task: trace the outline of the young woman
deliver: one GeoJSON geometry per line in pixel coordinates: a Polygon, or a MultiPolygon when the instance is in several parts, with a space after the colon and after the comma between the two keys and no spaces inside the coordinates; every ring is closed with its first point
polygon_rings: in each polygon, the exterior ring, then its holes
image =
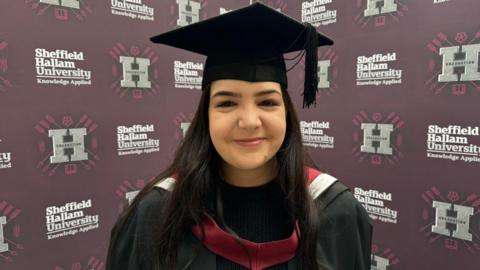
{"type": "Polygon", "coordinates": [[[207,55],[202,84],[203,90],[197,110],[188,132],[177,150],[173,163],[154,181],[142,190],[113,229],[107,262],[107,270],[208,269],[298,269],[370,270],[370,250],[372,227],[367,214],[344,185],[331,176],[305,166],[298,118],[287,90],[287,76],[283,53],[306,49],[306,86],[304,97],[307,106],[314,102],[316,87],[316,51],[318,46],[332,44],[331,40],[320,34],[310,25],[305,26],[259,3],[166,33],[153,38],[154,42],[167,44],[207,55]]]}

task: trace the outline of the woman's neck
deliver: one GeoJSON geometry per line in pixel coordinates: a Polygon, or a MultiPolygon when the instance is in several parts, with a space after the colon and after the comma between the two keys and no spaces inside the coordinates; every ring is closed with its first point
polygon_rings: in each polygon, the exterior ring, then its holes
{"type": "Polygon", "coordinates": [[[267,183],[272,180],[276,176],[277,172],[276,167],[276,161],[277,160],[273,159],[268,162],[262,166],[258,168],[246,170],[237,168],[227,163],[223,162],[222,167],[222,175],[225,181],[230,184],[234,186],[243,187],[253,187],[262,185],[267,183]]]}

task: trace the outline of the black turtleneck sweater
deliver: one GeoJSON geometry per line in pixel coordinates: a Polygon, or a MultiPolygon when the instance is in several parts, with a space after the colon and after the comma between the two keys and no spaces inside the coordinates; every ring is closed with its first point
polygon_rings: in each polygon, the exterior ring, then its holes
{"type": "MultiPolygon", "coordinates": [[[[292,223],[288,214],[285,196],[277,182],[274,180],[266,184],[255,187],[237,187],[229,184],[223,181],[219,181],[219,189],[221,196],[223,207],[223,215],[225,224],[237,234],[240,238],[254,242],[261,243],[285,239],[289,237],[293,230],[292,223]]],[[[221,257],[217,255],[217,270],[243,270],[247,268],[221,257]]],[[[287,262],[267,268],[273,270],[287,269],[287,262]]],[[[225,229],[221,221],[217,220],[218,223],[225,229]]]]}

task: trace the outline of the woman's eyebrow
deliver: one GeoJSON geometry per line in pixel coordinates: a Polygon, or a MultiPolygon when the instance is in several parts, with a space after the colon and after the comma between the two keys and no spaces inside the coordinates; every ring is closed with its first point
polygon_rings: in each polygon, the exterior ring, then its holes
{"type": "Polygon", "coordinates": [[[214,98],[218,96],[236,97],[241,97],[241,94],[237,92],[233,92],[224,90],[220,91],[219,91],[214,94],[213,94],[212,98],[214,98]]]}
{"type": "Polygon", "coordinates": [[[281,95],[281,92],[277,90],[272,89],[270,90],[266,90],[258,92],[254,94],[255,97],[262,96],[263,96],[276,93],[277,94],[281,95]]]}
{"type": "MultiPolygon", "coordinates": [[[[241,97],[242,95],[241,93],[237,92],[227,91],[223,90],[215,93],[212,97],[212,99],[218,96],[237,97],[241,97]]],[[[255,97],[268,95],[276,93],[277,94],[281,95],[281,92],[277,90],[272,89],[270,90],[266,90],[260,91],[254,94],[255,97]]]]}

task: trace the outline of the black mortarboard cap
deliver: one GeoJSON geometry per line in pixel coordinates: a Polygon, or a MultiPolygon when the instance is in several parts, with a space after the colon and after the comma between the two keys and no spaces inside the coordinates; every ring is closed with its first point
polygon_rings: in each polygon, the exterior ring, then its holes
{"type": "Polygon", "coordinates": [[[317,32],[313,26],[307,23],[303,24],[261,3],[254,4],[164,33],[151,38],[151,41],[168,45],[205,55],[207,58],[204,69],[202,85],[204,86],[216,80],[223,79],[234,79],[254,82],[261,81],[271,81],[280,83],[284,87],[288,86],[286,67],[283,54],[298,51],[302,51],[301,55],[306,54],[305,64],[304,105],[308,107],[315,102],[315,98],[318,87],[317,62],[317,46],[332,45],[333,41],[324,35],[317,32]]]}

